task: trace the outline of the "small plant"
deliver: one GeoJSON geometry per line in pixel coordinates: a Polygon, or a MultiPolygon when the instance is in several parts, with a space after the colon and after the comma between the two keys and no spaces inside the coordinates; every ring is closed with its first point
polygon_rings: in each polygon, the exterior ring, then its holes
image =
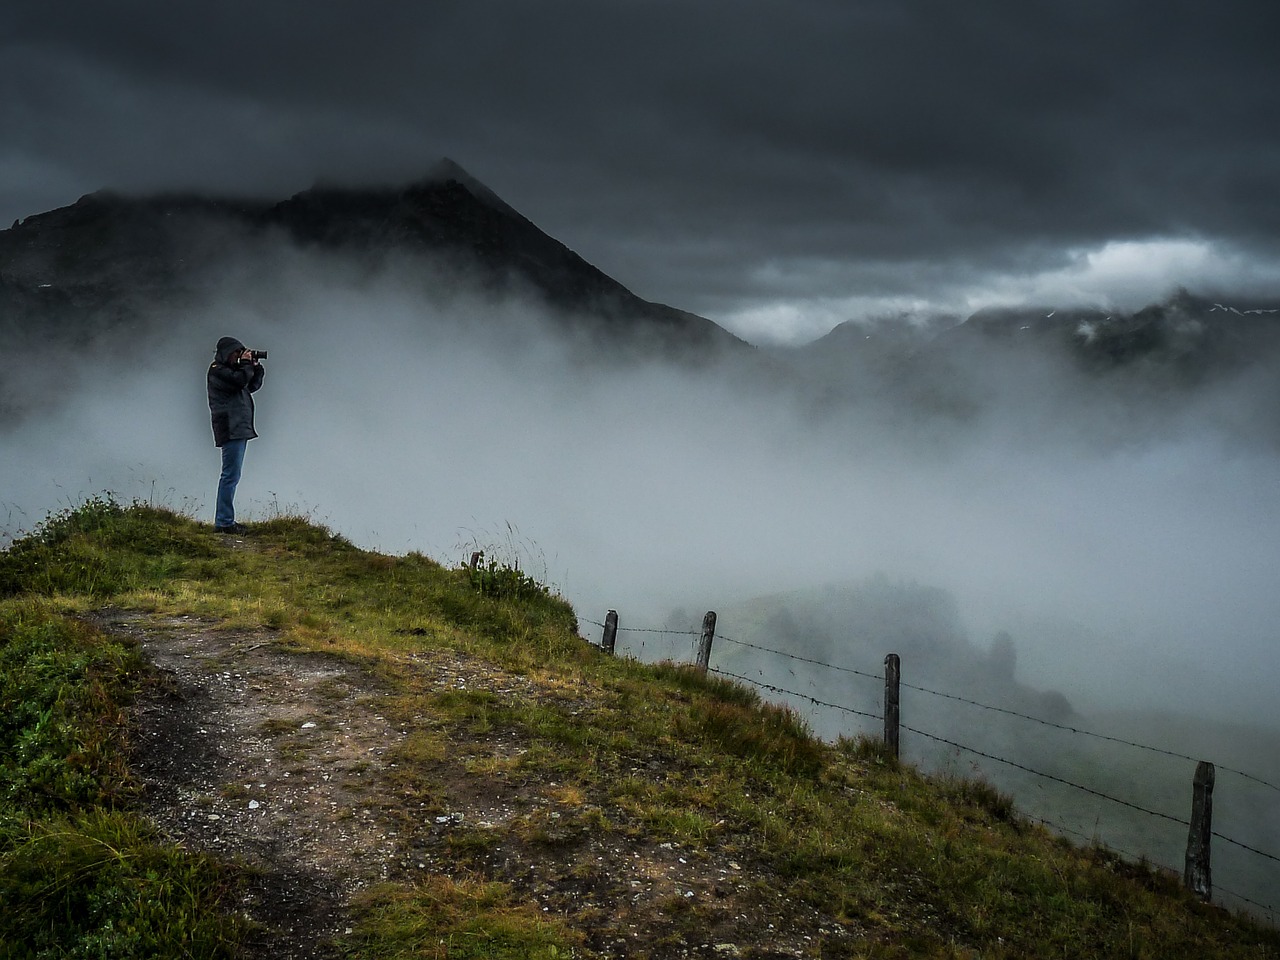
{"type": "Polygon", "coordinates": [[[284,628],[290,625],[291,619],[290,611],[281,606],[273,606],[264,611],[262,620],[264,625],[272,629],[279,630],[284,628]]]}
{"type": "Polygon", "coordinates": [[[995,820],[1011,824],[1017,824],[1017,810],[1012,796],[1000,791],[986,780],[978,776],[962,778],[939,778],[938,785],[942,794],[957,805],[970,806],[985,812],[995,820]]]}
{"type": "Polygon", "coordinates": [[[482,595],[494,598],[521,601],[550,595],[550,589],[525,573],[517,566],[491,559],[487,564],[477,564],[468,568],[470,583],[482,595]]]}
{"type": "Polygon", "coordinates": [[[865,763],[897,769],[900,765],[899,758],[894,755],[891,749],[881,737],[860,735],[853,738],[841,737],[836,744],[841,752],[854,759],[865,763]]]}
{"type": "Polygon", "coordinates": [[[465,565],[471,585],[484,596],[500,599],[521,601],[551,596],[551,589],[545,583],[545,558],[540,559],[544,575],[540,578],[525,573],[522,557],[543,557],[536,545],[521,536],[517,528],[508,521],[499,541],[489,538],[484,544],[474,532],[468,542],[459,545],[469,557],[469,562],[465,565]]]}

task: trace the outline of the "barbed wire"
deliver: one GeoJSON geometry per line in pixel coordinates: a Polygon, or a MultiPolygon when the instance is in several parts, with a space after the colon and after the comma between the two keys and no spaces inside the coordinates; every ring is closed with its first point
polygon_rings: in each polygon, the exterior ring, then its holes
{"type": "MultiPolygon", "coordinates": [[[[1006,708],[900,681],[901,687],[1011,716],[1068,732],[1192,762],[1199,762],[1198,758],[1166,749],[1114,736],[1099,733],[1045,719],[1006,708]]],[[[717,639],[805,663],[876,680],[883,680],[883,676],[810,658],[722,635],[717,635],[717,639]]],[[[1280,792],[1280,786],[1255,775],[1225,765],[1215,764],[1215,768],[1235,775],[1280,792]]]]}
{"type": "Polygon", "coordinates": [[[1245,902],[1264,911],[1274,920],[1277,909],[1275,906],[1261,903],[1246,896],[1215,884],[1214,890],[1219,890],[1238,900],[1245,902]]]}
{"type": "Polygon", "coordinates": [[[1106,800],[1131,808],[1140,812],[1168,820],[1183,826],[1189,826],[1189,821],[1158,811],[1151,810],[1126,800],[1112,796],[1103,792],[1033,768],[1025,765],[934,734],[911,727],[905,724],[899,724],[901,729],[982,757],[1002,763],[1054,782],[1066,785],[1106,800]]]}
{"type": "MultiPolygon", "coordinates": [[[[956,701],[1027,720],[1072,733],[1136,748],[1163,755],[1193,762],[1200,762],[1198,758],[1166,749],[1047,720],[1009,709],[992,705],[900,681],[900,686],[939,697],[956,701]]],[[[1280,792],[1280,786],[1254,775],[1220,764],[1215,764],[1215,769],[1231,773],[1280,792]]]]}
{"type": "MultiPolygon", "coordinates": [[[[625,632],[636,633],[661,634],[675,636],[698,636],[700,632],[694,631],[683,631],[658,628],[640,628],[616,626],[617,632],[621,633],[625,632]]],[[[587,618],[579,617],[580,620],[598,627],[604,629],[606,625],[587,618]]]]}
{"type": "Polygon", "coordinates": [[[722,634],[717,634],[715,639],[722,640],[742,646],[778,655],[790,659],[879,681],[883,681],[883,676],[851,668],[833,664],[777,650],[753,643],[734,639],[722,634]]]}
{"type": "Polygon", "coordinates": [[[1260,856],[1278,863],[1280,863],[1280,857],[1266,852],[1239,841],[1226,836],[1216,831],[1212,831],[1213,836],[1260,856]]]}
{"type": "MultiPolygon", "coordinates": [[[[899,728],[926,738],[1015,768],[1050,781],[1058,783],[1148,815],[1163,819],[1185,827],[1190,825],[1189,821],[1160,811],[1152,810],[1141,805],[1003,757],[900,723],[899,728]]],[[[805,700],[817,705],[831,708],[873,719],[884,719],[873,714],[842,705],[819,700],[811,696],[720,669],[708,667],[709,672],[750,683],[760,688],[805,700]]],[[[1278,857],[1213,830],[1213,836],[1272,861],[1280,862],[1278,857]]]]}
{"type": "Polygon", "coordinates": [[[787,690],[783,688],[724,670],[712,667],[708,667],[709,672],[752,684],[763,689],[796,697],[806,700],[816,705],[835,709],[856,715],[876,720],[883,720],[882,716],[859,710],[844,705],[831,703],[820,700],[809,695],[787,690]]]}

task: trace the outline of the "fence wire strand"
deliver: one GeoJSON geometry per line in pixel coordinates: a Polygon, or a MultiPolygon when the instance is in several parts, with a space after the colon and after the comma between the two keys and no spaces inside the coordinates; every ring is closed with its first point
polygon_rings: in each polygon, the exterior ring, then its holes
{"type": "Polygon", "coordinates": [[[780,687],[713,667],[708,667],[709,672],[722,676],[745,682],[766,690],[804,699],[815,705],[831,708],[870,719],[883,720],[883,717],[843,705],[822,701],[809,695],[787,690],[780,687]]]}
{"type": "Polygon", "coordinates": [[[1002,763],[1054,782],[1066,785],[1106,800],[1125,806],[1143,813],[1165,819],[1183,826],[1189,826],[1189,821],[1164,813],[1148,809],[1139,805],[1051,774],[1040,771],[1015,761],[997,756],[937,735],[911,727],[905,724],[899,724],[901,729],[982,757],[1002,763]]]}
{"type": "MultiPolygon", "coordinates": [[[[1157,811],[1069,780],[934,734],[900,723],[901,729],[956,748],[978,756],[1008,765],[1041,778],[1061,784],[1148,815],[1164,819],[1185,827],[1191,825],[1188,820],[1157,811]]],[[[880,720],[884,717],[842,705],[823,701],[809,695],[790,690],[717,668],[709,668],[709,672],[749,683],[763,689],[808,701],[816,705],[835,709],[867,718],[880,720]]],[[[1269,860],[1280,862],[1280,858],[1213,830],[1213,836],[1269,860]]]]}
{"type": "MultiPolygon", "coordinates": [[[[1132,747],[1175,758],[1199,763],[1198,758],[1170,750],[1066,725],[958,696],[903,682],[899,686],[935,696],[956,701],[1030,721],[1075,734],[1132,747]]],[[[1215,764],[1215,769],[1231,773],[1280,792],[1280,786],[1246,772],[1234,769],[1225,765],[1215,764]]]]}
{"type": "MultiPolygon", "coordinates": [[[[1074,734],[1114,743],[1192,762],[1198,762],[1198,758],[1166,749],[1054,722],[1006,708],[900,681],[901,687],[1015,717],[1074,734]]],[[[721,635],[717,635],[717,639],[812,665],[876,680],[883,680],[883,676],[798,655],[721,635]]],[[[1227,772],[1280,792],[1280,786],[1252,774],[1223,765],[1215,764],[1216,769],[1227,772]]]]}
{"type": "Polygon", "coordinates": [[[722,634],[717,634],[716,639],[725,641],[741,646],[766,652],[794,660],[879,681],[883,681],[883,676],[843,666],[828,663],[794,654],[788,653],[745,641],[737,640],[722,634]]]}
{"type": "Polygon", "coordinates": [[[1266,852],[1212,830],[1212,835],[1217,838],[1265,858],[1275,862],[1280,863],[1280,857],[1266,852]]]}
{"type": "MultiPolygon", "coordinates": [[[[1032,774],[1082,791],[1106,800],[1128,807],[1143,813],[1165,819],[1187,827],[1190,822],[1165,813],[1148,809],[1139,805],[1068,780],[957,742],[904,724],[898,724],[901,729],[982,757],[1008,765],[1032,774]]],[[[768,690],[803,699],[822,706],[829,707],[874,719],[882,719],[874,715],[841,705],[824,702],[810,696],[711,667],[710,672],[744,681],[768,690]]]]}
{"type": "MultiPolygon", "coordinates": [[[[674,636],[698,636],[700,632],[674,630],[658,628],[643,628],[625,627],[618,625],[616,629],[618,633],[628,632],[633,633],[660,634],[674,636]]],[[[579,617],[579,620],[604,629],[606,625],[587,618],[579,617]]]]}

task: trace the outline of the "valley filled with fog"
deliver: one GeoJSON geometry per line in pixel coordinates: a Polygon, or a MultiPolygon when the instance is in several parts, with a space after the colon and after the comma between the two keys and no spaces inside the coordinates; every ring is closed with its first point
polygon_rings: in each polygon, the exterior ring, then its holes
{"type": "MultiPolygon", "coordinates": [[[[962,366],[929,365],[929,382],[899,382],[865,356],[743,349],[703,363],[678,363],[616,347],[587,328],[566,326],[535,299],[484,293],[419,265],[360,271],[334,260],[279,249],[230,275],[200,302],[148,308],[149,323],[49,348],[34,334],[6,364],[6,395],[18,399],[0,432],[0,527],[10,539],[49,513],[103,491],[169,506],[210,522],[219,461],[209,428],[203,372],[223,334],[271,351],[237,503],[242,521],[301,511],[361,546],[461,563],[477,548],[550,583],[575,605],[588,639],[610,608],[621,615],[620,654],[687,660],[704,610],[718,610],[722,634],[874,674],[889,651],[903,654],[903,680],[1037,715],[1040,707],[1079,727],[1131,736],[1191,755],[1222,745],[1199,736],[1195,717],[1231,734],[1231,763],[1277,782],[1276,626],[1280,621],[1280,448],[1275,441],[1274,368],[1221,377],[1191,393],[1098,381],[1052,352],[967,343],[962,366]]],[[[877,712],[878,690],[729,648],[712,656],[800,695],[793,702],[823,736],[877,731],[875,723],[815,707],[806,697],[877,712]]],[[[1046,754],[1092,754],[1087,746],[1055,747],[980,714],[971,722],[921,696],[906,724],[940,723],[963,743],[966,723],[989,735],[983,749],[1026,762],[1046,754]]],[[[1162,784],[1171,814],[1186,816],[1192,767],[1140,774],[1162,784]]],[[[973,758],[906,736],[907,756],[967,774],[973,758]]],[[[1249,799],[1250,840],[1274,852],[1280,832],[1249,799]]]]}

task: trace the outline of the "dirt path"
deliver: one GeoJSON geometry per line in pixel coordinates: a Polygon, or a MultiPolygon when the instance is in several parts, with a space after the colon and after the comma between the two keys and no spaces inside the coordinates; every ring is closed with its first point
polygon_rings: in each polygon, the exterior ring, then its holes
{"type": "MultiPolygon", "coordinates": [[[[382,712],[390,692],[354,664],[337,657],[286,652],[277,647],[273,634],[228,631],[216,623],[189,617],[165,618],[119,610],[99,613],[99,627],[135,637],[162,677],[137,705],[133,769],[144,785],[145,811],[169,840],[225,857],[241,858],[256,870],[241,908],[263,927],[257,953],[286,960],[328,960],[337,955],[330,942],[350,929],[351,896],[381,880],[407,882],[433,873],[497,880],[586,933],[590,950],[599,957],[756,957],[840,956],[850,933],[801,906],[775,902],[766,879],[725,854],[612,833],[599,836],[564,825],[581,822],[583,798],[567,798],[557,783],[509,779],[500,772],[529,745],[501,728],[450,742],[450,755],[432,771],[434,800],[406,819],[405,802],[382,803],[395,774],[394,751],[410,735],[382,712]],[[709,920],[694,943],[670,914],[681,901],[698,902],[709,920]],[[467,830],[493,836],[473,856],[460,859],[449,841],[467,830]],[[535,824],[543,842],[525,843],[522,833],[535,824]]],[[[575,691],[503,672],[487,662],[445,653],[423,652],[405,664],[436,689],[483,689],[501,697],[543,697],[572,711],[575,691]]],[[[659,780],[667,774],[649,762],[631,774],[659,780]]]]}
{"type": "Polygon", "coordinates": [[[272,932],[272,954],[285,959],[329,956],[322,945],[348,928],[347,906],[356,890],[387,877],[396,847],[396,836],[363,805],[354,785],[379,767],[388,748],[400,735],[378,711],[379,694],[354,666],[333,658],[279,652],[267,636],[219,630],[215,624],[190,618],[156,620],[115,610],[102,618],[103,627],[134,636],[163,679],[137,706],[134,770],[145,785],[145,810],[167,838],[191,848],[245,860],[260,870],[243,904],[246,913],[272,932]]]}

